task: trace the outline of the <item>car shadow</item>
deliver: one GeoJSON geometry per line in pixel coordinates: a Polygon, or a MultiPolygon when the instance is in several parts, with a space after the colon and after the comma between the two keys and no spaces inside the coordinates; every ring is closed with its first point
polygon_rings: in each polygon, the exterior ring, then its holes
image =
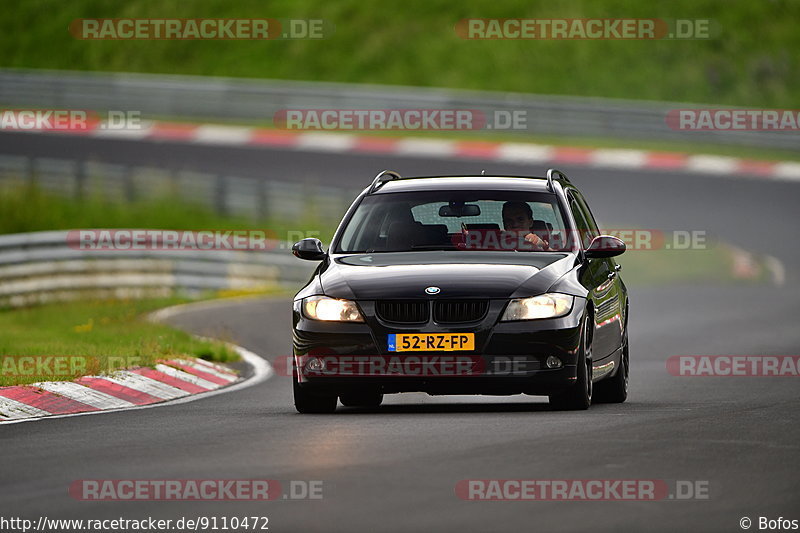
{"type": "Polygon", "coordinates": [[[385,414],[414,414],[437,413],[491,413],[514,412],[540,412],[555,411],[548,403],[538,402],[523,403],[519,402],[499,403],[494,402],[490,403],[435,403],[405,404],[388,404],[375,408],[337,407],[336,415],[385,414]]]}

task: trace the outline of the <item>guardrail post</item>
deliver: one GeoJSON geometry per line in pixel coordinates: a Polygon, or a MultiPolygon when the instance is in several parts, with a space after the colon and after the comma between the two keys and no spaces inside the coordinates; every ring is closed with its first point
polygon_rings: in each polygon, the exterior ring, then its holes
{"type": "Polygon", "coordinates": [[[227,179],[224,175],[219,175],[216,180],[216,183],[214,199],[214,206],[219,215],[228,215],[226,202],[227,198],[227,179]]]}
{"type": "Polygon", "coordinates": [[[85,190],[87,171],[87,161],[82,159],[77,161],[76,160],[75,185],[75,193],[76,199],[80,200],[85,197],[85,190]]]}
{"type": "Polygon", "coordinates": [[[131,203],[135,201],[136,197],[136,193],[134,184],[133,179],[133,167],[126,165],[123,169],[123,185],[124,197],[126,202],[131,203]]]}
{"type": "Polygon", "coordinates": [[[256,187],[257,193],[257,211],[256,209],[257,216],[260,221],[266,220],[269,215],[267,185],[267,180],[258,179],[256,187]]]}
{"type": "Polygon", "coordinates": [[[30,156],[27,158],[26,171],[26,175],[29,185],[35,185],[36,181],[36,160],[34,156],[30,156]]]}

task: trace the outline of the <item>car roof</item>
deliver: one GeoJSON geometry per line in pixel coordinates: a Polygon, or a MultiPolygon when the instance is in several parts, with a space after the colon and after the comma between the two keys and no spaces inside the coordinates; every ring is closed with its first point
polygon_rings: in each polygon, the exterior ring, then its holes
{"type": "Polygon", "coordinates": [[[512,176],[472,176],[457,175],[453,176],[432,176],[406,177],[386,182],[371,194],[381,194],[430,190],[497,190],[526,191],[551,193],[547,186],[546,178],[512,176]]]}

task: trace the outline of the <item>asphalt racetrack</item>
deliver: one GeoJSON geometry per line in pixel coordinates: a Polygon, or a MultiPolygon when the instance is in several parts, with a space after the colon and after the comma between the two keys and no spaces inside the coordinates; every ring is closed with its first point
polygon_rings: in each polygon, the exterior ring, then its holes
{"type": "MultiPolygon", "coordinates": [[[[743,178],[563,166],[583,192],[600,220],[642,228],[703,230],[751,251],[772,255],[784,264],[787,279],[783,285],[724,284],[712,286],[631,287],[631,393],[625,405],[597,405],[584,412],[551,412],[544,397],[430,397],[420,394],[389,396],[378,411],[340,408],[335,415],[298,415],[292,406],[291,379],[278,373],[257,386],[184,404],[151,409],[14,424],[0,429],[3,458],[0,468],[0,497],[6,514],[30,518],[146,518],[267,516],[272,531],[740,531],[740,518],[749,517],[756,531],[759,517],[799,519],[800,388],[796,377],[676,377],[668,373],[664,362],[672,355],[797,355],[800,344],[798,275],[800,267],[798,204],[800,184],[743,178]],[[260,502],[83,502],[69,497],[69,484],[81,479],[261,479],[322,481],[322,499],[260,502]],[[455,495],[456,482],[467,479],[658,479],[673,487],[680,480],[708,489],[708,499],[666,498],[660,501],[484,502],[462,500],[455,495]]],[[[1,153],[71,157],[91,154],[96,158],[281,179],[292,179],[351,187],[365,185],[380,169],[391,168],[403,174],[509,173],[542,174],[545,168],[433,158],[391,157],[10,134],[3,134],[1,153]]],[[[290,302],[285,299],[250,299],[177,313],[169,322],[191,331],[231,340],[269,360],[291,353],[290,302]]]]}

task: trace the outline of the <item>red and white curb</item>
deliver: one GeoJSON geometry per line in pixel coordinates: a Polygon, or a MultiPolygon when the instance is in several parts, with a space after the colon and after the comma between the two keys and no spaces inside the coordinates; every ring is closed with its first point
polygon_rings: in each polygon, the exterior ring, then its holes
{"type": "Polygon", "coordinates": [[[100,376],[84,376],[73,382],[43,382],[26,385],[0,388],[0,425],[12,423],[133,409],[138,409],[182,403],[248,387],[266,380],[272,374],[272,369],[264,359],[241,347],[230,345],[251,366],[253,374],[244,380],[227,367],[196,358],[166,360],[158,363],[154,368],[143,367],[116,371],[100,376]]]}
{"type": "Polygon", "coordinates": [[[755,160],[724,156],[623,149],[607,149],[554,146],[530,143],[433,139],[429,138],[395,138],[363,135],[352,133],[304,132],[207,124],[203,125],[169,122],[142,122],[138,128],[114,129],[99,121],[80,131],[25,130],[34,133],[64,133],[109,138],[179,142],[195,144],[256,147],[260,146],[309,151],[399,156],[456,158],[528,164],[565,164],[614,169],[679,170],[728,177],[754,177],[775,180],[800,181],[800,162],[755,160]]]}

